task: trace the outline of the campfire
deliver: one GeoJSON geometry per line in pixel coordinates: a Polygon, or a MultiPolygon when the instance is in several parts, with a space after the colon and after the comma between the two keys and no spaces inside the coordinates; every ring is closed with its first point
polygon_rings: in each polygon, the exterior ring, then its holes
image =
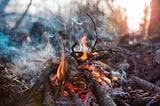
{"type": "MultiPolygon", "coordinates": [[[[48,6],[43,17],[48,18],[48,13],[53,15],[51,23],[48,19],[39,18],[37,19],[32,15],[36,13],[35,7],[32,7],[36,2],[30,1],[24,13],[17,22],[13,26],[10,21],[6,21],[6,29],[0,32],[0,100],[1,98],[0,106],[71,106],[159,106],[160,102],[160,86],[159,76],[160,50],[160,44],[154,42],[155,39],[149,38],[149,32],[148,32],[151,20],[151,8],[150,6],[151,0],[143,0],[136,6],[138,7],[137,11],[133,11],[133,6],[134,2],[122,0],[116,1],[112,0],[107,2],[94,0],[93,4],[86,2],[82,2],[84,8],[81,7],[73,12],[72,7],[69,5],[79,6],[79,1],[75,2],[67,1],[66,4],[61,1],[56,5],[67,7],[69,8],[55,10],[51,11],[52,7],[56,2],[52,2],[48,0],[45,2],[48,6]],[[110,8],[110,17],[105,11],[110,8]],[[23,26],[25,25],[27,31],[20,30],[23,26]],[[32,26],[29,25],[28,20],[32,21],[32,26]],[[68,17],[67,10],[69,10],[69,15],[68,17]],[[74,15],[78,11],[78,15],[74,15]]],[[[12,10],[12,6],[8,6],[5,11],[12,10]]],[[[11,18],[6,18],[6,20],[11,18]]]]}
{"type": "MultiPolygon", "coordinates": [[[[129,105],[124,101],[119,101],[120,98],[125,98],[129,96],[128,91],[132,88],[125,88],[126,86],[130,87],[136,84],[137,85],[146,90],[147,90],[159,93],[160,92],[160,88],[151,83],[136,76],[132,75],[125,76],[128,74],[124,71],[127,70],[131,67],[127,61],[131,61],[122,54],[126,53],[127,55],[127,51],[122,49],[115,49],[111,48],[89,51],[93,48],[88,48],[87,43],[87,36],[85,35],[81,38],[80,43],[75,45],[81,47],[81,51],[74,51],[75,46],[71,49],[74,50],[70,53],[65,52],[64,49],[63,38],[62,40],[61,35],[59,35],[59,39],[61,43],[61,49],[62,47],[61,56],[59,62],[56,58],[52,58],[47,61],[42,68],[41,74],[35,83],[30,89],[25,85],[21,84],[21,82],[16,79],[12,80],[22,85],[24,94],[18,96],[11,105],[20,106],[24,105],[28,102],[38,89],[43,85],[44,89],[44,99],[43,104],[55,106],[60,104],[65,106],[69,105],[74,106],[116,106],[119,104],[124,105],[129,105]],[[115,61],[121,61],[122,58],[124,61],[118,65],[114,65],[118,62],[115,61]]],[[[93,45],[99,45],[98,44],[93,45]]]]}

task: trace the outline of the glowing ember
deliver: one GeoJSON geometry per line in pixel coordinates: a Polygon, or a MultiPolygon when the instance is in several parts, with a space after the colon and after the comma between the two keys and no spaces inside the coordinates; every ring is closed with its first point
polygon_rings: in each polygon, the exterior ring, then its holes
{"type": "Polygon", "coordinates": [[[114,81],[117,81],[119,79],[116,77],[112,77],[113,82],[114,81]]]}
{"type": "Polygon", "coordinates": [[[81,40],[83,46],[83,50],[84,50],[83,54],[80,59],[82,60],[86,60],[87,58],[87,49],[86,51],[87,47],[86,40],[86,36],[84,35],[81,40]]]}
{"type": "Polygon", "coordinates": [[[91,65],[88,65],[88,64],[84,66],[85,68],[91,71],[94,71],[95,67],[91,65]]]}
{"type": "Polygon", "coordinates": [[[69,82],[67,82],[66,85],[72,92],[74,92],[80,88],[75,87],[69,82]]]}
{"type": "Polygon", "coordinates": [[[128,27],[130,30],[131,31],[138,31],[140,28],[140,24],[144,23],[143,22],[143,19],[145,15],[144,11],[146,7],[148,9],[148,13],[147,13],[149,16],[147,16],[147,21],[151,18],[149,18],[150,16],[150,4],[151,0],[117,0],[116,3],[123,9],[125,9],[125,11],[123,15],[126,15],[127,17],[127,23],[128,27]]]}
{"type": "Polygon", "coordinates": [[[64,91],[64,96],[68,96],[69,95],[67,91],[64,91]]]}
{"type": "Polygon", "coordinates": [[[91,54],[95,56],[99,54],[97,52],[93,52],[93,53],[91,54]]]}
{"type": "Polygon", "coordinates": [[[64,67],[65,61],[64,48],[62,41],[62,38],[60,36],[61,46],[62,50],[61,55],[61,61],[57,71],[57,75],[58,79],[60,79],[62,75],[63,77],[64,73],[64,67]]]}

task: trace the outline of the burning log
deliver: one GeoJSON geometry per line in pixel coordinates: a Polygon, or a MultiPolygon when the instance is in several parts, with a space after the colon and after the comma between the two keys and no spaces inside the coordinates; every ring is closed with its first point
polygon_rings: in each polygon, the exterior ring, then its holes
{"type": "Polygon", "coordinates": [[[56,64],[51,61],[47,61],[46,65],[43,67],[41,77],[40,75],[39,80],[38,78],[36,82],[33,86],[33,87],[22,95],[15,99],[14,103],[11,103],[12,106],[24,106],[34,94],[40,86],[41,85],[47,80],[48,77],[49,79],[49,75],[53,72],[54,73],[56,73],[57,65],[58,64],[56,64]]]}
{"type": "Polygon", "coordinates": [[[97,99],[100,106],[117,106],[111,98],[106,92],[100,85],[98,82],[93,79],[90,79],[91,83],[91,89],[93,93],[97,99]]]}
{"type": "Polygon", "coordinates": [[[136,76],[133,75],[129,77],[131,77],[131,78],[134,82],[135,83],[142,88],[146,90],[147,90],[155,92],[160,93],[160,87],[157,86],[147,81],[136,76]]]}

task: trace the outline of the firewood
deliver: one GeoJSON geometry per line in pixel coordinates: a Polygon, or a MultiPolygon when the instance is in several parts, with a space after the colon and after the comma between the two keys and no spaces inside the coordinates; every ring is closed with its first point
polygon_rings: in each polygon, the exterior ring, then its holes
{"type": "Polygon", "coordinates": [[[96,98],[97,99],[100,106],[117,106],[110,96],[108,95],[106,91],[102,88],[98,82],[93,79],[90,79],[91,83],[91,89],[96,98]]]}
{"type": "Polygon", "coordinates": [[[81,99],[79,99],[77,95],[68,88],[66,86],[66,89],[73,100],[75,102],[76,106],[84,106],[83,101],[82,103],[81,99]]]}
{"type": "Polygon", "coordinates": [[[48,77],[49,79],[49,76],[51,72],[56,73],[56,70],[58,65],[54,63],[51,61],[47,61],[46,65],[43,67],[41,76],[38,78],[36,82],[31,89],[26,92],[22,95],[21,95],[17,98],[15,99],[14,103],[11,103],[12,106],[24,106],[34,94],[40,86],[41,85],[45,82],[48,77]]]}
{"type": "Polygon", "coordinates": [[[160,93],[160,87],[157,86],[147,81],[136,76],[133,75],[129,77],[133,80],[134,84],[135,83],[143,89],[155,92],[160,93]]]}

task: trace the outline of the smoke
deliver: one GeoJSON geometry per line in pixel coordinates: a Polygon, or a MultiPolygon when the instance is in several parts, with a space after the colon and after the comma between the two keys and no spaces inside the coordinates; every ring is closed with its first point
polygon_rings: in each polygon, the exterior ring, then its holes
{"type": "MultiPolygon", "coordinates": [[[[45,33],[42,37],[42,43],[35,45],[32,44],[32,40],[29,36],[23,41],[22,45],[17,45],[13,42],[11,40],[11,35],[5,35],[4,33],[0,33],[0,55],[11,55],[11,59],[13,64],[14,64],[14,69],[13,74],[21,74],[26,72],[29,71],[39,72],[39,70],[43,63],[47,60],[53,57],[55,57],[55,52],[54,48],[50,43],[50,37],[53,37],[45,33]]],[[[12,37],[14,37],[13,35],[12,37]]]]}
{"type": "Polygon", "coordinates": [[[18,51],[15,51],[18,49],[14,47],[15,44],[14,43],[10,41],[10,35],[5,35],[4,33],[0,32],[0,55],[4,55],[11,54],[9,55],[14,54],[18,51]]]}
{"type": "MultiPolygon", "coordinates": [[[[33,3],[30,8],[28,13],[17,31],[23,31],[23,29],[28,30],[26,31],[27,35],[25,38],[14,41],[10,40],[19,36],[12,35],[6,35],[0,32],[0,50],[1,50],[0,54],[9,54],[14,53],[11,59],[14,65],[14,74],[20,74],[32,71],[36,73],[39,72],[40,68],[45,61],[53,57],[60,58],[60,53],[61,49],[58,35],[62,36],[64,42],[65,48],[68,52],[71,52],[71,46],[76,42],[80,42],[81,37],[85,34],[87,37],[87,42],[89,47],[92,46],[96,36],[94,26],[92,21],[87,15],[88,12],[93,19],[96,25],[97,30],[99,38],[104,38],[113,39],[114,36],[109,36],[111,35],[107,32],[108,24],[106,19],[102,13],[103,10],[105,10],[104,5],[102,10],[95,7],[98,0],[89,1],[85,0],[84,1],[72,0],[65,1],[63,0],[48,0],[40,2],[37,0],[33,0],[33,3]],[[41,23],[34,29],[32,34],[30,29],[33,29],[33,25],[37,22],[41,23]],[[23,42],[20,44],[16,42],[23,42]],[[36,30],[40,30],[37,33],[36,30]],[[38,28],[40,27],[42,23],[42,27],[38,28]]],[[[17,4],[12,0],[8,6],[7,5],[6,12],[9,13],[15,12],[19,13],[23,13],[26,7],[27,2],[22,2],[21,0],[17,0],[17,4]]],[[[9,27],[12,27],[16,16],[12,19],[10,15],[5,17],[7,23],[9,27]]],[[[76,50],[82,50],[81,44],[76,50]]],[[[102,4],[105,4],[103,0],[102,4]]],[[[101,6],[103,5],[99,5],[97,6],[101,6]]]]}

